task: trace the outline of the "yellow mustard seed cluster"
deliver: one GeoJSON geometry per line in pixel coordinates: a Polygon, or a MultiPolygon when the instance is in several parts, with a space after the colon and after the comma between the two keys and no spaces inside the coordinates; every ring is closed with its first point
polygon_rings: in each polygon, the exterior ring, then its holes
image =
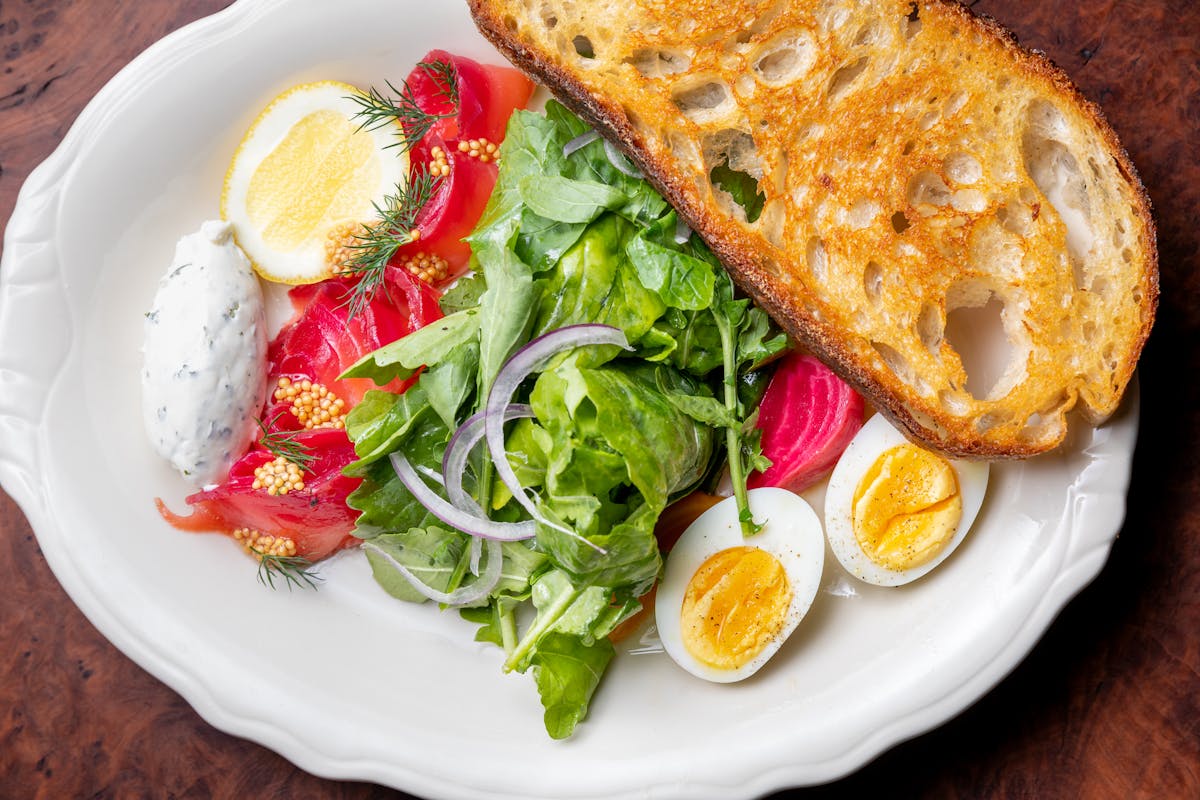
{"type": "Polygon", "coordinates": [[[264,556],[285,557],[294,557],[296,553],[296,546],[294,540],[288,537],[280,536],[265,535],[254,529],[246,528],[240,528],[233,531],[232,536],[245,550],[261,562],[264,556]]]}
{"type": "Polygon", "coordinates": [[[424,282],[432,284],[445,280],[449,273],[449,264],[447,260],[435,254],[427,254],[423,252],[406,257],[402,262],[403,266],[413,275],[424,282]]]}
{"type": "Polygon", "coordinates": [[[344,418],[348,411],[344,401],[322,384],[306,380],[295,382],[286,377],[280,377],[273,396],[276,401],[291,403],[290,411],[306,429],[325,428],[344,428],[344,418]]]}
{"type": "Polygon", "coordinates": [[[499,163],[499,149],[497,145],[486,138],[482,137],[478,139],[460,140],[458,144],[458,150],[484,163],[491,161],[499,163]]]}
{"type": "Polygon", "coordinates": [[[434,146],[430,152],[431,160],[429,166],[429,172],[432,177],[448,177],[450,173],[450,165],[445,150],[439,146],[434,146]]]}
{"type": "Polygon", "coordinates": [[[352,221],[346,221],[336,224],[327,232],[324,247],[326,263],[335,275],[347,271],[346,264],[354,259],[358,252],[356,243],[367,231],[366,225],[360,222],[352,221]]]}
{"type": "Polygon", "coordinates": [[[302,471],[298,465],[283,456],[278,457],[256,468],[254,473],[255,479],[252,485],[253,489],[266,491],[270,495],[285,495],[293,491],[302,491],[305,487],[302,471]]]}

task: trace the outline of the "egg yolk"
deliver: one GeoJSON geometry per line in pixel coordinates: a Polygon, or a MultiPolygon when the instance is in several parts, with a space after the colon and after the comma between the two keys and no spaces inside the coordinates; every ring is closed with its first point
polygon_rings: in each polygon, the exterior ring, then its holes
{"type": "Polygon", "coordinates": [[[876,564],[894,570],[905,570],[925,564],[939,553],[953,537],[962,514],[962,501],[954,468],[944,459],[909,443],[891,449],[880,455],[858,484],[853,499],[852,522],[856,538],[864,553],[876,564]]]}
{"type": "Polygon", "coordinates": [[[784,567],[774,555],[757,547],[737,546],[716,553],[703,562],[686,587],[681,612],[681,633],[684,647],[697,660],[713,668],[731,670],[743,666],[761,652],[776,636],[783,627],[792,597],[792,590],[784,567]]]}

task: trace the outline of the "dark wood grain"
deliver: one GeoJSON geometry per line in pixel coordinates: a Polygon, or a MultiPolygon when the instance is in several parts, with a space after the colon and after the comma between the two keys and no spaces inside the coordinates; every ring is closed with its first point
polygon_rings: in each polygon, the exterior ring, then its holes
{"type": "MultiPolygon", "coordinates": [[[[1053,797],[1200,798],[1200,392],[1200,153],[1200,4],[1187,0],[1008,0],[972,4],[1015,30],[1026,45],[1044,50],[1076,79],[1086,95],[1100,102],[1136,163],[1154,202],[1159,226],[1163,290],[1159,321],[1141,364],[1143,417],[1126,522],[1102,575],[1067,607],[1028,659],[979,703],[940,729],[897,747],[843,782],[795,794],[814,798],[859,796],[1040,798],[1053,797]]],[[[199,718],[181,698],[137,667],[103,639],[66,597],[49,570],[19,508],[0,491],[0,797],[275,797],[358,798],[403,796],[368,784],[325,781],[306,774],[263,747],[218,732],[199,718]]],[[[23,179],[55,147],[87,100],[132,57],[168,31],[228,4],[219,0],[59,0],[0,0],[0,219],[8,220],[23,179]]]]}

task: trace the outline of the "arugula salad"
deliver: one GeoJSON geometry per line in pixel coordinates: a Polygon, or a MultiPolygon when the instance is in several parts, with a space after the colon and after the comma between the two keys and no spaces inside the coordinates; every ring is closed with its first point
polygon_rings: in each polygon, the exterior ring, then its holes
{"type": "Polygon", "coordinates": [[[405,601],[440,600],[480,626],[475,638],[503,647],[505,671],[531,671],[545,709],[546,730],[557,739],[572,734],[615,651],[608,634],[637,611],[663,566],[654,527],[669,502],[714,482],[728,468],[746,532],[755,525],[745,500],[747,471],[767,467],[751,417],[765,386],[763,366],[788,346],[765,313],[736,295],[732,282],[708,248],[680,224],[668,203],[619,155],[559,103],[549,101],[543,114],[519,110],[511,117],[502,147],[497,183],[482,217],[469,236],[471,271],[439,299],[444,317],[363,357],[342,376],[379,383],[416,378],[402,394],[372,389],[349,413],[344,424],[357,456],[343,471],[363,481],[347,498],[375,578],[388,593],[405,601]],[[450,485],[467,496],[466,515],[514,532],[482,547],[480,539],[445,522],[459,518],[438,502],[450,485]],[[509,420],[502,446],[507,464],[494,459],[479,430],[499,413],[509,420]],[[564,340],[523,370],[515,366],[523,350],[554,336],[564,340]],[[499,383],[514,395],[488,404],[499,383]],[[586,334],[602,326],[608,336],[593,344],[586,334]],[[410,468],[406,482],[396,467],[397,453],[410,468]],[[515,475],[518,491],[497,473],[515,475]]]}

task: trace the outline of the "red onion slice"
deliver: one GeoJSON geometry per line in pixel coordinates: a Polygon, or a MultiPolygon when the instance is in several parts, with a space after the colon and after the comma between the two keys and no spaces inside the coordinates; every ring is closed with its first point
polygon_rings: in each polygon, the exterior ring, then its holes
{"type": "Polygon", "coordinates": [[[458,509],[427,486],[404,455],[398,451],[390,454],[389,458],[395,472],[403,484],[428,511],[445,524],[470,535],[500,541],[517,541],[532,538],[536,532],[536,524],[533,520],[514,523],[494,521],[482,516],[458,509]]]}
{"type": "Polygon", "coordinates": [[[580,324],[560,328],[534,339],[515,353],[505,364],[498,374],[490,390],[484,413],[485,435],[490,453],[498,474],[514,497],[536,521],[587,542],[587,540],[565,526],[546,520],[520,484],[507,458],[504,439],[505,414],[519,385],[532,373],[543,368],[552,357],[563,351],[589,345],[615,345],[627,350],[632,349],[622,330],[611,326],[598,324],[580,324]]]}
{"type": "Polygon", "coordinates": [[[606,155],[611,164],[619,171],[629,177],[641,179],[643,176],[642,172],[636,168],[628,158],[609,141],[605,139],[604,146],[606,155]]]}
{"type": "Polygon", "coordinates": [[[673,238],[674,242],[680,245],[685,244],[690,238],[693,232],[691,228],[684,222],[682,218],[677,218],[673,238]]]}
{"type": "MultiPolygon", "coordinates": [[[[470,453],[484,435],[484,421],[486,412],[478,412],[462,423],[452,436],[444,453],[442,468],[444,484],[449,501],[458,509],[481,516],[487,516],[482,508],[462,487],[462,479],[470,453]]],[[[532,408],[525,404],[512,404],[504,410],[504,420],[509,421],[521,418],[530,418],[534,416],[532,408]]]]}
{"type": "Polygon", "coordinates": [[[422,595],[437,602],[449,605],[466,605],[486,598],[497,584],[501,576],[503,555],[501,542],[489,539],[486,544],[487,548],[487,562],[484,574],[467,586],[461,587],[449,593],[439,591],[429,586],[380,546],[370,541],[365,541],[362,548],[370,550],[383,558],[422,595]]]}
{"type": "Polygon", "coordinates": [[[591,130],[576,137],[567,142],[563,147],[563,158],[568,157],[592,142],[599,138],[599,133],[594,130],[591,130]]]}

